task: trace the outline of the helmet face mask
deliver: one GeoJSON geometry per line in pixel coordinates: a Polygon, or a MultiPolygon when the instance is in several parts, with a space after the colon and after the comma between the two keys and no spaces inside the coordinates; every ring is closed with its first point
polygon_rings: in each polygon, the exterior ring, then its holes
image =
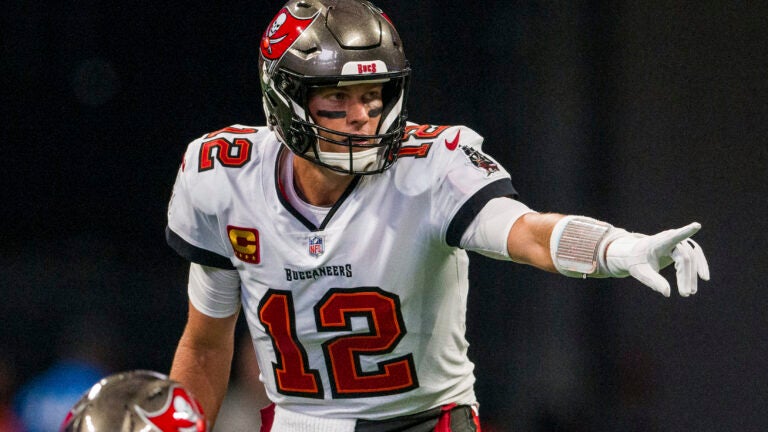
{"type": "Polygon", "coordinates": [[[207,423],[199,402],[179,384],[156,372],[141,370],[136,370],[112,375],[103,379],[94,385],[73,407],[61,426],[61,432],[144,432],[148,431],[163,432],[207,432],[207,423]]]}
{"type": "Polygon", "coordinates": [[[268,26],[262,39],[260,54],[260,79],[262,88],[264,108],[268,123],[283,143],[297,155],[332,170],[348,174],[373,174],[383,172],[395,162],[406,123],[406,105],[410,72],[397,31],[382,11],[366,1],[354,0],[293,0],[288,2],[268,26]],[[352,134],[321,127],[311,118],[307,105],[310,90],[315,87],[356,85],[365,83],[381,83],[383,106],[381,117],[376,133],[369,135],[352,134]],[[318,147],[321,140],[344,147],[347,161],[340,164],[336,154],[330,164],[318,147]],[[367,163],[359,163],[360,155],[355,153],[376,148],[375,157],[367,163]],[[342,138],[334,140],[327,138],[329,134],[342,138]]]}

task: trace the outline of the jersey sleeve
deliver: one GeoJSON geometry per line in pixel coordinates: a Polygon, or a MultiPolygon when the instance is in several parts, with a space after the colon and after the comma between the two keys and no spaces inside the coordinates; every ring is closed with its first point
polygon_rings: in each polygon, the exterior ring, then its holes
{"type": "Polygon", "coordinates": [[[189,300],[199,311],[208,316],[216,318],[227,318],[237,312],[240,306],[240,282],[239,273],[235,270],[225,270],[192,263],[190,266],[188,288],[189,300]]]}
{"type": "Polygon", "coordinates": [[[494,198],[486,204],[464,233],[460,243],[460,247],[471,250],[494,259],[511,260],[508,249],[508,237],[513,224],[522,216],[527,213],[535,212],[526,205],[516,200],[508,198],[494,198]]]}
{"type": "Polygon", "coordinates": [[[483,138],[472,129],[462,126],[447,128],[436,140],[435,159],[437,189],[434,190],[432,212],[433,220],[440,221],[446,244],[453,247],[460,247],[462,236],[475,218],[491,199],[502,197],[517,198],[517,193],[513,186],[508,172],[494,159],[482,151],[483,138]]]}
{"type": "Polygon", "coordinates": [[[198,164],[199,153],[203,137],[190,143],[184,156],[184,160],[177,175],[168,209],[168,223],[166,229],[166,241],[178,254],[190,261],[202,265],[224,269],[235,269],[230,259],[230,246],[222,234],[216,204],[226,200],[226,188],[215,188],[215,179],[200,177],[199,170],[194,169],[198,164]]]}

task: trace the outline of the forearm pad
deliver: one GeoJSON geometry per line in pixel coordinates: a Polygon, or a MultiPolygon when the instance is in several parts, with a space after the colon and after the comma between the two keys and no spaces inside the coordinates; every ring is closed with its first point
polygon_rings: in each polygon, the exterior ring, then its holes
{"type": "Polygon", "coordinates": [[[581,278],[591,277],[595,278],[614,277],[624,277],[628,274],[615,274],[610,271],[606,263],[605,253],[609,244],[615,239],[629,234],[628,232],[604,222],[592,218],[581,216],[566,216],[555,225],[550,240],[550,251],[552,260],[557,270],[562,274],[570,277],[581,278]]]}

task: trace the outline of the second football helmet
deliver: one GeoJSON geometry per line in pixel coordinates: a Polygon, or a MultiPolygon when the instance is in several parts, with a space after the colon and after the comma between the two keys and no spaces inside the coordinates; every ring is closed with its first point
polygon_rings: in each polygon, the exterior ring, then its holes
{"type": "Polygon", "coordinates": [[[268,26],[261,40],[259,70],[264,108],[269,126],[275,130],[281,141],[297,155],[325,167],[349,174],[369,174],[382,172],[395,162],[406,124],[406,105],[410,70],[400,38],[391,21],[382,11],[368,1],[360,0],[290,0],[268,26]],[[382,83],[383,109],[378,129],[375,135],[357,135],[320,127],[312,120],[307,107],[308,93],[312,87],[353,85],[357,83],[382,83]],[[343,137],[342,140],[323,139],[334,144],[345,146],[349,163],[334,163],[319,150],[318,143],[321,131],[343,137]],[[355,164],[355,152],[370,154],[375,152],[374,162],[361,167],[355,164]]]}
{"type": "Polygon", "coordinates": [[[207,432],[207,423],[199,402],[178,383],[159,373],[145,370],[136,370],[112,375],[103,379],[94,385],[73,407],[61,427],[62,432],[207,432]]]}

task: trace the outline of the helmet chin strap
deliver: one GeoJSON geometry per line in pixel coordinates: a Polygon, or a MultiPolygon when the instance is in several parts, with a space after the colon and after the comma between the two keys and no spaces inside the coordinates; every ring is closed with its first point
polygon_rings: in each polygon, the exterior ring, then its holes
{"type": "Polygon", "coordinates": [[[366,171],[370,166],[375,165],[378,159],[378,155],[379,149],[375,148],[352,153],[351,159],[349,152],[325,152],[318,149],[317,153],[320,161],[324,163],[347,171],[360,172],[366,171]],[[350,167],[350,159],[352,167],[350,167]]]}

